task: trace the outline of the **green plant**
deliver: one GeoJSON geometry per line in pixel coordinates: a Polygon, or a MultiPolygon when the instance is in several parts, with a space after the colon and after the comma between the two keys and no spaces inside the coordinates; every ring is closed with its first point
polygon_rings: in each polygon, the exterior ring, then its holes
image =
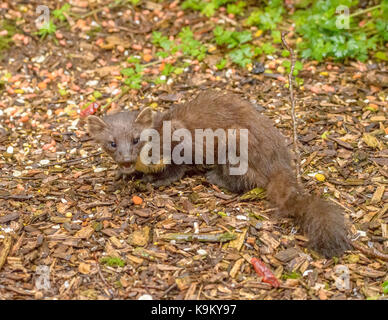
{"type": "Polygon", "coordinates": [[[226,30],[219,26],[217,26],[213,31],[216,44],[221,46],[226,45],[228,49],[233,48],[248,42],[252,40],[252,36],[251,32],[247,30],[239,32],[235,31],[226,30]]]}
{"type": "Polygon", "coordinates": [[[195,58],[199,60],[199,61],[203,60],[206,55],[207,48],[200,42],[194,39],[194,37],[193,33],[190,29],[189,27],[184,27],[180,33],[179,32],[178,36],[181,41],[181,45],[179,45],[179,49],[183,52],[183,54],[192,58],[195,58]]]}
{"type": "Polygon", "coordinates": [[[105,264],[111,267],[124,267],[125,265],[125,261],[117,257],[105,257],[100,259],[100,263],[105,264]]]}
{"type": "Polygon", "coordinates": [[[65,21],[66,19],[66,15],[65,17],[64,13],[68,13],[71,7],[69,3],[66,3],[59,9],[54,10],[52,13],[53,16],[60,21],[65,21]]]}
{"type": "Polygon", "coordinates": [[[269,55],[273,54],[276,50],[276,49],[271,43],[267,42],[263,44],[262,45],[260,49],[266,54],[269,55]]]}
{"type": "MultiPolygon", "coordinates": [[[[162,58],[166,58],[171,56],[175,54],[176,52],[181,51],[184,57],[195,59],[200,61],[204,59],[206,55],[207,51],[207,47],[198,40],[194,39],[194,35],[189,27],[184,27],[178,35],[177,40],[174,41],[170,40],[160,32],[153,32],[152,37],[152,43],[159,47],[163,49],[163,51],[159,51],[155,54],[162,58]]],[[[183,68],[174,66],[165,65],[165,67],[162,72],[162,75],[168,75],[173,72],[179,74],[183,72],[183,68]]],[[[156,81],[165,81],[160,79],[156,81]]]]}
{"type": "Polygon", "coordinates": [[[174,43],[174,42],[170,40],[160,32],[156,31],[155,30],[152,34],[152,43],[162,48],[167,51],[171,49],[173,47],[174,43]]]}
{"type": "Polygon", "coordinates": [[[296,31],[304,38],[298,45],[302,58],[314,59],[320,61],[328,57],[332,57],[339,61],[349,57],[363,61],[367,58],[369,50],[375,50],[379,39],[386,38],[388,10],[388,0],[383,0],[380,6],[368,9],[372,14],[374,20],[362,25],[359,24],[357,18],[361,16],[362,11],[349,15],[349,29],[342,29],[337,27],[338,16],[335,9],[340,5],[351,7],[355,6],[359,2],[356,0],[316,0],[312,6],[306,9],[297,11],[293,17],[296,25],[296,31]]]}
{"type": "Polygon", "coordinates": [[[173,65],[171,64],[166,64],[163,69],[162,71],[162,75],[167,76],[171,74],[174,70],[175,69],[173,65]]]}
{"type": "Polygon", "coordinates": [[[43,39],[47,36],[55,33],[56,31],[56,26],[51,20],[48,22],[43,24],[38,31],[37,34],[38,35],[43,39]]]}
{"type": "Polygon", "coordinates": [[[120,71],[123,76],[125,77],[124,80],[124,84],[128,86],[133,89],[140,89],[143,78],[143,71],[144,67],[140,64],[140,60],[139,59],[134,57],[130,57],[128,60],[129,63],[133,64],[133,66],[126,68],[125,68],[120,71]]]}
{"type": "Polygon", "coordinates": [[[219,70],[220,70],[224,69],[227,64],[227,59],[223,58],[216,64],[216,68],[219,70]]]}
{"type": "Polygon", "coordinates": [[[252,58],[256,55],[252,47],[248,42],[252,41],[252,36],[251,32],[246,30],[241,32],[226,30],[219,26],[217,26],[213,32],[214,34],[214,39],[217,45],[225,47],[228,49],[233,49],[227,54],[231,61],[240,66],[244,67],[248,64],[252,62],[252,58]]]}
{"type": "MultiPolygon", "coordinates": [[[[295,63],[294,67],[293,76],[297,76],[299,72],[299,71],[303,69],[303,65],[298,59],[295,63]]],[[[285,67],[287,73],[290,73],[291,65],[291,64],[290,60],[284,60],[282,64],[283,67],[285,67]]]]}
{"type": "MultiPolygon", "coordinates": [[[[203,14],[209,17],[213,16],[216,10],[220,8],[220,7],[228,4],[237,2],[241,2],[242,1],[230,0],[212,0],[208,1],[200,0],[186,0],[181,4],[182,9],[189,9],[197,11],[199,11],[203,14]]],[[[237,4],[237,7],[234,8],[234,10],[242,10],[243,7],[242,7],[237,4]]]]}
{"type": "Polygon", "coordinates": [[[137,6],[140,2],[142,0],[128,0],[133,6],[137,6]]]}
{"type": "Polygon", "coordinates": [[[241,46],[237,49],[232,50],[228,55],[232,61],[233,62],[238,65],[242,67],[245,67],[252,62],[252,58],[253,58],[255,54],[254,53],[251,45],[247,44],[241,46]]]}
{"type": "Polygon", "coordinates": [[[388,294],[388,281],[385,281],[382,285],[382,289],[384,294],[388,294]]]}
{"type": "Polygon", "coordinates": [[[284,280],[291,279],[298,279],[302,277],[300,273],[296,272],[290,272],[282,274],[281,278],[284,280]]]}
{"type": "Polygon", "coordinates": [[[273,37],[273,42],[276,43],[280,43],[282,42],[281,38],[281,34],[279,30],[272,30],[271,33],[272,39],[273,37]]]}
{"type": "Polygon", "coordinates": [[[277,25],[282,19],[282,14],[284,13],[283,4],[283,0],[273,0],[268,2],[268,6],[265,7],[264,10],[260,9],[255,10],[251,14],[247,19],[245,23],[249,26],[255,25],[256,26],[263,30],[272,30],[276,29],[277,25]]]}
{"type": "Polygon", "coordinates": [[[246,2],[242,1],[238,1],[237,3],[229,3],[227,6],[227,12],[230,14],[238,15],[242,15],[246,6],[246,2]]]}

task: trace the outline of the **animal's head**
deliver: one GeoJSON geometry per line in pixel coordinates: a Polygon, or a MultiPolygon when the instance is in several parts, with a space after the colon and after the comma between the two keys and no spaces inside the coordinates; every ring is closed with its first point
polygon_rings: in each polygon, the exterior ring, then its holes
{"type": "Polygon", "coordinates": [[[101,118],[92,115],[88,117],[87,121],[89,133],[94,140],[101,145],[104,150],[113,158],[113,160],[123,167],[128,168],[133,167],[144,143],[140,139],[141,132],[145,129],[150,128],[152,125],[153,116],[151,108],[147,108],[140,112],[135,111],[131,112],[122,112],[105,116],[101,118]]]}

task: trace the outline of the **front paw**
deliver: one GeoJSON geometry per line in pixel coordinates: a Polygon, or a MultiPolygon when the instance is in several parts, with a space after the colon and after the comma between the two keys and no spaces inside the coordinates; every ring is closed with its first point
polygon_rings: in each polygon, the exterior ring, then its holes
{"type": "Polygon", "coordinates": [[[167,186],[171,184],[171,179],[165,178],[166,179],[161,179],[153,175],[144,175],[142,179],[142,182],[146,183],[150,183],[152,186],[156,187],[167,186]]]}
{"type": "Polygon", "coordinates": [[[124,181],[130,180],[137,179],[141,178],[142,174],[141,172],[133,171],[129,171],[125,169],[121,169],[121,167],[117,172],[114,179],[115,179],[115,181],[123,180],[124,181]]]}
{"type": "Polygon", "coordinates": [[[155,187],[169,186],[172,182],[170,179],[158,179],[160,180],[156,180],[151,184],[155,187]]]}
{"type": "Polygon", "coordinates": [[[121,179],[125,180],[126,178],[126,174],[124,174],[124,172],[120,170],[118,170],[115,175],[114,180],[114,181],[118,182],[117,181],[123,180],[121,179]]]}

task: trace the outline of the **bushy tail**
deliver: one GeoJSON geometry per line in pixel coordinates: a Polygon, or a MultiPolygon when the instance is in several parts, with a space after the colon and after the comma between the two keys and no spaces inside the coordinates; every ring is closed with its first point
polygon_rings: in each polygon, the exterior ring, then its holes
{"type": "Polygon", "coordinates": [[[270,201],[278,207],[281,214],[285,216],[293,217],[302,230],[309,237],[309,247],[318,252],[326,257],[339,256],[346,250],[350,248],[349,240],[347,238],[347,230],[344,217],[340,209],[335,205],[316,196],[312,195],[304,194],[302,189],[298,186],[295,178],[290,170],[283,169],[278,171],[273,174],[267,187],[267,193],[270,201]]]}

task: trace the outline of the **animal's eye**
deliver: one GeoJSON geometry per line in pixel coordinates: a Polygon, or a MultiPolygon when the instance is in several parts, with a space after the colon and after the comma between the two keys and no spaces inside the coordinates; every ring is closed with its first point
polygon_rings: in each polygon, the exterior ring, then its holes
{"type": "Polygon", "coordinates": [[[133,140],[133,144],[137,144],[139,142],[139,138],[134,138],[133,140]]]}
{"type": "Polygon", "coordinates": [[[112,148],[116,148],[117,147],[116,143],[112,141],[110,144],[112,148]]]}

